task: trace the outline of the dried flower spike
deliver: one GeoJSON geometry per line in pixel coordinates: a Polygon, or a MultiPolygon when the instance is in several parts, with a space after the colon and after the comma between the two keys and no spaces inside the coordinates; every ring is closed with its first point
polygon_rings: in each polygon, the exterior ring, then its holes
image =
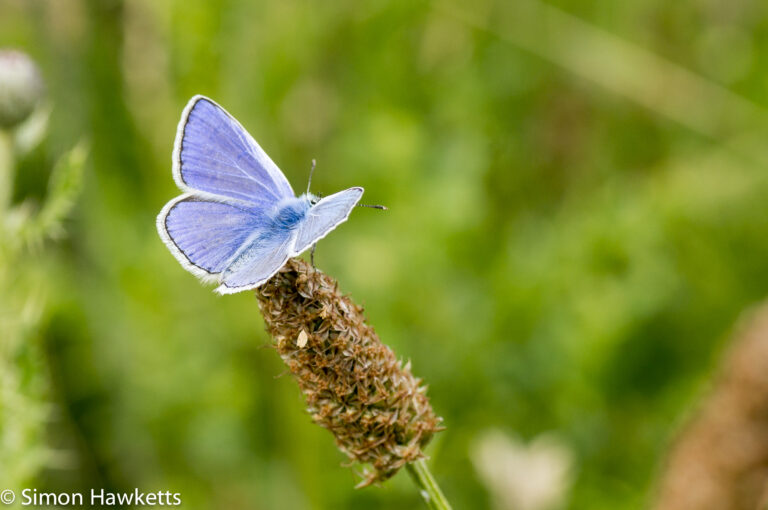
{"type": "Polygon", "coordinates": [[[425,394],[425,387],[379,338],[372,327],[366,324],[362,308],[340,293],[336,281],[300,259],[294,257],[266,283],[256,290],[261,310],[278,352],[297,380],[313,420],[333,433],[338,447],[352,459],[364,465],[364,479],[359,486],[364,486],[387,479],[408,463],[417,461],[424,456],[422,449],[439,429],[440,418],[436,417],[425,394]]]}
{"type": "Polygon", "coordinates": [[[745,313],[710,393],[676,441],[671,451],[659,484],[655,510],[752,510],[768,508],[768,388],[768,303],[745,313]]]}

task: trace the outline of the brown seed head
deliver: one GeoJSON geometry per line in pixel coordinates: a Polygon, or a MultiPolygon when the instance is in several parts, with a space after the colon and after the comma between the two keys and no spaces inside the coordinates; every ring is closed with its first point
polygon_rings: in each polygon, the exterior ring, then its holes
{"type": "Polygon", "coordinates": [[[655,510],[752,510],[768,508],[768,370],[768,304],[748,313],[735,337],[710,393],[682,432],[672,449],[659,484],[655,510]]]}
{"type": "Polygon", "coordinates": [[[255,291],[269,332],[274,339],[276,349],[297,380],[307,402],[308,410],[313,420],[333,433],[338,447],[352,459],[364,465],[365,478],[359,487],[388,479],[406,464],[424,456],[422,449],[439,429],[440,418],[436,417],[425,394],[425,387],[379,338],[372,327],[366,324],[362,308],[338,291],[337,282],[301,259],[293,258],[273,278],[255,291]]]}

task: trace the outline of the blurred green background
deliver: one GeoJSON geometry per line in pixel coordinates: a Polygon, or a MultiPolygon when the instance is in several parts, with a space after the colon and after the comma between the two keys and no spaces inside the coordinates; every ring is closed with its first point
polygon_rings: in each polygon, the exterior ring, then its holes
{"type": "MultiPolygon", "coordinates": [[[[300,191],[305,185],[312,157],[318,160],[312,191],[328,194],[353,185],[366,188],[365,202],[387,204],[388,213],[361,209],[319,246],[315,261],[365,308],[379,334],[428,384],[433,406],[448,427],[428,449],[435,474],[456,508],[488,508],[492,500],[471,463],[473,443],[489,427],[528,439],[553,431],[567,444],[575,459],[568,509],[644,508],[652,497],[655,477],[679,425],[705,388],[739,313],[766,296],[768,245],[768,4],[754,1],[574,0],[384,1],[0,0],[0,45],[28,52],[42,68],[52,112],[46,141],[18,162],[14,200],[42,201],[51,163],[81,139],[90,147],[81,196],[65,225],[67,237],[29,256],[45,283],[46,306],[31,340],[42,346],[38,370],[49,379],[48,445],[61,455],[29,483],[40,490],[168,490],[181,493],[185,508],[275,509],[418,508],[423,504],[404,473],[379,488],[352,490],[357,479],[327,432],[311,424],[297,387],[271,349],[252,293],[219,298],[179,266],[156,235],[155,215],[177,192],[171,176],[171,150],[181,109],[194,93],[211,96],[240,120],[300,191]]],[[[0,408],[0,422],[17,417],[0,408]]]]}

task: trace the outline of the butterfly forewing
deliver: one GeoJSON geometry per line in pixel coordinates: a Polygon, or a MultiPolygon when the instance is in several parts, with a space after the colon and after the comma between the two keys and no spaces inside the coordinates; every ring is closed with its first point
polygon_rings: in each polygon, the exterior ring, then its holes
{"type": "Polygon", "coordinates": [[[354,187],[323,198],[310,208],[305,219],[299,227],[293,253],[299,254],[324,237],[336,227],[347,219],[351,211],[359,201],[363,193],[363,188],[354,187]]]}
{"type": "Polygon", "coordinates": [[[290,185],[280,170],[241,125],[222,108],[208,98],[197,96],[188,103],[179,125],[174,152],[174,173],[180,186],[189,190],[247,202],[262,206],[273,204],[285,198],[295,196],[290,185]]]}

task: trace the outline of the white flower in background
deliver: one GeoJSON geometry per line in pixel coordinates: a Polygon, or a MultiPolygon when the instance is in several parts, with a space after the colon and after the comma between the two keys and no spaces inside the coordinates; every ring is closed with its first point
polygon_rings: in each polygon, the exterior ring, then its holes
{"type": "Polygon", "coordinates": [[[500,510],[553,510],[562,507],[566,501],[572,482],[573,454],[569,447],[556,436],[547,434],[536,437],[528,445],[497,430],[491,430],[484,433],[473,443],[471,457],[479,476],[490,492],[496,508],[500,510]]]}

